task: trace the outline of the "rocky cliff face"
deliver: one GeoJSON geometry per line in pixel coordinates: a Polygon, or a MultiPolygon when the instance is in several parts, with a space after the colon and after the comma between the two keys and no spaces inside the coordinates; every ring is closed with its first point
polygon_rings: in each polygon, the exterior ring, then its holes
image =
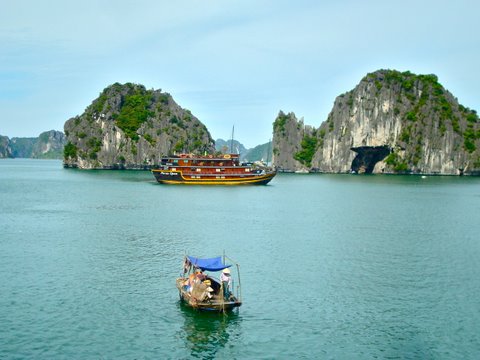
{"type": "Polygon", "coordinates": [[[8,137],[0,135],[0,158],[13,158],[10,146],[10,142],[8,137]]]}
{"type": "Polygon", "coordinates": [[[409,72],[402,73],[390,70],[381,70],[367,75],[353,90],[341,95],[336,99],[332,110],[327,119],[314,133],[314,140],[310,142],[310,147],[298,142],[300,130],[287,133],[283,142],[290,141],[298,145],[289,157],[294,158],[300,148],[306,150],[314,148],[310,166],[321,172],[336,173],[345,173],[350,172],[438,174],[452,175],[469,174],[480,174],[480,123],[476,112],[461,105],[438,81],[436,75],[416,75],[409,72]]]}
{"type": "Polygon", "coordinates": [[[311,161],[301,162],[302,146],[302,141],[305,139],[309,139],[315,132],[314,128],[309,126],[304,125],[303,119],[298,120],[294,113],[285,114],[284,112],[280,111],[273,125],[273,164],[281,171],[293,171],[311,167],[311,161]]]}
{"type": "Polygon", "coordinates": [[[193,152],[214,151],[214,143],[206,127],[188,111],[178,106],[170,95],[159,90],[146,90],[144,86],[128,83],[123,85],[117,83],[106,88],[87,108],[83,114],[67,121],[64,126],[67,142],[64,152],[64,166],[86,169],[107,169],[122,168],[131,169],[148,168],[157,165],[162,156],[175,152],[193,152]]]}
{"type": "Polygon", "coordinates": [[[32,151],[32,158],[50,158],[61,159],[63,155],[63,150],[66,143],[66,137],[64,133],[59,131],[51,130],[50,131],[44,132],[40,134],[36,142],[34,143],[32,151]]]}
{"type": "Polygon", "coordinates": [[[14,158],[32,158],[34,144],[38,141],[38,137],[14,137],[10,139],[10,145],[12,150],[12,154],[14,158]]]}

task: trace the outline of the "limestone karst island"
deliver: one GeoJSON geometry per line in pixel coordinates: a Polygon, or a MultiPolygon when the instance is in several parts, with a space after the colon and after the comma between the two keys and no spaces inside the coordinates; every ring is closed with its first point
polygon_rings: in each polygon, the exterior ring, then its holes
{"type": "MultiPolygon", "coordinates": [[[[271,146],[264,146],[260,158],[269,150],[266,158],[273,159],[273,164],[279,171],[292,172],[418,174],[453,175],[480,175],[480,123],[476,111],[461,105],[455,97],[441,85],[435,75],[420,75],[392,70],[379,70],[365,76],[354,89],[338,96],[328,117],[317,128],[306,124],[293,113],[280,112],[273,123],[273,140],[271,146]]],[[[148,90],[142,85],[116,83],[104,89],[82,114],[69,119],[64,126],[64,134],[52,131],[44,133],[38,138],[11,138],[0,136],[0,157],[63,157],[64,166],[83,169],[151,169],[158,165],[162,156],[180,152],[195,153],[210,153],[219,150],[205,125],[188,110],[179,106],[169,94],[160,90],[148,90]]]]}
{"type": "Polygon", "coordinates": [[[364,77],[354,89],[337,97],[327,119],[322,123],[318,129],[304,125],[303,120],[297,120],[293,113],[285,114],[281,112],[274,123],[273,153],[275,165],[280,168],[294,170],[303,168],[325,173],[367,173],[460,175],[465,174],[480,175],[480,128],[479,119],[476,112],[461,105],[453,95],[443,88],[435,75],[416,75],[409,72],[401,72],[390,70],[379,70],[364,77]]]}

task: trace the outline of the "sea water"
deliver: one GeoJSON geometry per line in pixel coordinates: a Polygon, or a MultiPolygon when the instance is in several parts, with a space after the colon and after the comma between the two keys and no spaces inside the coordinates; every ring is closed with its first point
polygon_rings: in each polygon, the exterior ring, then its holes
{"type": "Polygon", "coordinates": [[[340,175],[277,175],[268,186],[227,187],[159,185],[148,171],[87,171],[63,169],[60,160],[0,160],[0,359],[178,359],[195,358],[276,359],[405,359],[475,359],[480,357],[480,178],[466,177],[372,176],[340,175]],[[229,315],[200,314],[181,305],[175,285],[185,253],[207,257],[221,255],[225,252],[240,264],[243,306],[229,315]]]}

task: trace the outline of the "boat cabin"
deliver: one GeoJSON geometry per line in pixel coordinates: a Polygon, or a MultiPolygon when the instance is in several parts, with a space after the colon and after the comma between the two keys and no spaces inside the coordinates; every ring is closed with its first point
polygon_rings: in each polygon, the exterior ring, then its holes
{"type": "Polygon", "coordinates": [[[190,154],[182,154],[177,156],[163,157],[161,160],[161,165],[169,167],[173,166],[184,167],[192,166],[207,167],[221,167],[240,166],[239,159],[239,154],[210,155],[205,156],[201,156],[190,154]]]}

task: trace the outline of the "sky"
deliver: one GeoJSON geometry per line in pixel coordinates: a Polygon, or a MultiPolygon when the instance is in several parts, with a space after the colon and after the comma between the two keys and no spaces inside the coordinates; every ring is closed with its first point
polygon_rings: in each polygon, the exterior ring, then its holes
{"type": "Polygon", "coordinates": [[[318,127],[327,117],[337,96],[354,88],[367,73],[382,69],[392,69],[420,74],[436,74],[441,84],[465,106],[480,111],[480,31],[479,26],[480,2],[475,0],[315,0],[202,0],[110,0],[42,0],[0,0],[0,135],[11,137],[35,137],[47,130],[63,130],[64,123],[70,118],[81,114],[106,87],[116,82],[142,84],[148,89],[160,89],[171,94],[180,106],[190,110],[209,130],[213,138],[229,139],[235,126],[234,137],[248,148],[268,142],[272,137],[273,122],[280,111],[293,112],[307,124],[318,127]]]}

